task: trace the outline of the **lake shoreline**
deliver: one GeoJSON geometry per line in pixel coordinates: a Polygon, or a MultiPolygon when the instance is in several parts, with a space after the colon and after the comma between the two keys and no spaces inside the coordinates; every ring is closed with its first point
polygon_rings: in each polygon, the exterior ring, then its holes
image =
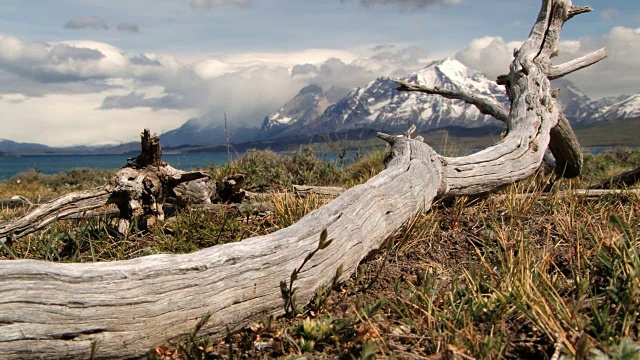
{"type": "MultiPolygon", "coordinates": [[[[7,180],[20,173],[28,171],[36,171],[45,174],[55,174],[68,171],[75,168],[108,169],[119,169],[127,164],[127,159],[134,157],[135,153],[112,155],[103,154],[85,155],[18,155],[0,156],[0,180],[7,180]]],[[[163,159],[174,167],[183,170],[201,169],[224,164],[247,152],[234,152],[230,154],[226,152],[163,153],[163,159]]],[[[585,154],[597,155],[604,152],[622,148],[634,148],[632,147],[583,147],[585,154]]],[[[336,161],[337,157],[336,152],[317,152],[318,157],[322,158],[326,161],[336,161]]],[[[359,151],[350,149],[346,158],[351,158],[359,151]]],[[[464,152],[470,153],[481,149],[472,149],[464,152]]],[[[365,153],[372,149],[366,149],[365,153]]]]}

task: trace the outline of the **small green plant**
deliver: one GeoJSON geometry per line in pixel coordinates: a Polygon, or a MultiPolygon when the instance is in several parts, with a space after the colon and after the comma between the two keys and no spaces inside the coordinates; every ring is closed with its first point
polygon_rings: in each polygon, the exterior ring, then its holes
{"type": "Polygon", "coordinates": [[[374,342],[370,340],[367,340],[362,346],[362,350],[360,355],[358,359],[361,360],[370,360],[374,359],[376,354],[378,353],[377,350],[376,346],[374,342]]]}
{"type": "Polygon", "coordinates": [[[340,279],[343,273],[343,265],[340,265],[336,270],[336,272],[332,280],[332,284],[329,286],[324,286],[317,290],[313,299],[309,305],[309,310],[316,313],[321,313],[325,308],[330,298],[332,292],[338,287],[340,279]]]}
{"type": "Polygon", "coordinates": [[[174,354],[168,347],[161,347],[150,351],[147,355],[147,360],[159,360],[169,358],[177,358],[185,360],[206,360],[211,358],[209,355],[209,351],[211,344],[209,337],[203,337],[198,335],[204,326],[211,318],[211,314],[207,312],[196,324],[187,336],[174,345],[176,350],[174,354]]]}
{"type": "Polygon", "coordinates": [[[320,235],[320,240],[317,248],[308,254],[301,265],[293,271],[290,277],[289,285],[288,286],[286,280],[281,281],[280,285],[281,295],[284,301],[284,308],[285,314],[296,316],[298,310],[296,304],[296,288],[294,288],[294,282],[298,279],[298,275],[302,270],[305,264],[319,251],[325,249],[332,243],[333,239],[328,240],[328,233],[325,228],[320,235]]]}
{"type": "MultiPolygon", "coordinates": [[[[632,341],[632,340],[625,338],[605,351],[597,349],[592,349],[590,354],[589,359],[596,360],[636,360],[640,358],[640,343],[632,341]]],[[[564,357],[561,359],[565,359],[569,360],[570,359],[564,357]]]]}
{"type": "Polygon", "coordinates": [[[294,326],[293,335],[302,339],[299,343],[303,352],[310,352],[314,350],[315,345],[320,344],[328,340],[330,336],[332,336],[334,332],[334,324],[328,320],[322,319],[313,319],[307,318],[294,326]],[[311,348],[304,351],[303,346],[307,346],[311,348]]]}

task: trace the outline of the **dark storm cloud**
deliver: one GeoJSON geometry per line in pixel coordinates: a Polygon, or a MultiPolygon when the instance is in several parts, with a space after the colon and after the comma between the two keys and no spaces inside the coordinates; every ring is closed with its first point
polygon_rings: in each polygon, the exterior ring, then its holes
{"type": "Polygon", "coordinates": [[[89,17],[82,17],[71,20],[64,24],[64,28],[68,29],[77,30],[87,29],[94,30],[108,30],[109,28],[108,24],[103,19],[96,17],[91,16],[89,17]]]}
{"type": "MultiPolygon", "coordinates": [[[[419,10],[434,6],[445,7],[453,6],[460,4],[463,0],[359,0],[362,6],[370,7],[380,5],[392,5],[398,7],[403,10],[419,10]]],[[[342,0],[343,3],[350,1],[348,0],[342,0]]]]}
{"type": "Polygon", "coordinates": [[[123,32],[135,33],[139,33],[140,31],[139,26],[136,24],[131,23],[127,22],[123,22],[125,23],[120,23],[117,27],[118,31],[123,32]]]}

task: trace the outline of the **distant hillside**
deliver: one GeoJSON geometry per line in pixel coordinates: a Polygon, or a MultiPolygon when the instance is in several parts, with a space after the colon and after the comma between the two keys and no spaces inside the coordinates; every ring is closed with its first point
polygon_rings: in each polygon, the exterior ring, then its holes
{"type": "MultiPolygon", "coordinates": [[[[278,151],[288,150],[301,145],[312,144],[317,144],[322,148],[330,151],[332,143],[348,144],[351,148],[357,148],[383,145],[382,141],[376,139],[377,129],[354,129],[341,132],[334,132],[322,135],[302,136],[281,139],[239,142],[232,145],[233,151],[243,152],[253,148],[258,149],[270,149],[278,151]]],[[[496,126],[489,126],[470,128],[459,126],[449,126],[420,133],[428,144],[437,150],[468,150],[485,148],[500,140],[504,127],[496,126]]],[[[640,117],[630,119],[605,121],[574,128],[582,146],[587,147],[640,147],[640,117]]],[[[134,142],[108,147],[86,147],[54,148],[39,144],[24,144],[3,140],[0,144],[0,156],[33,155],[58,155],[81,154],[91,155],[102,154],[129,154],[136,155],[139,151],[139,143],[134,142]]],[[[161,142],[164,153],[226,152],[226,145],[190,145],[170,146],[161,142]]]]}
{"type": "Polygon", "coordinates": [[[0,152],[7,153],[12,153],[18,151],[32,150],[45,151],[52,149],[45,145],[34,143],[21,143],[6,139],[0,139],[0,152]]]}
{"type": "MultiPolygon", "coordinates": [[[[215,123],[211,120],[211,116],[207,115],[200,118],[194,118],[189,120],[184,124],[178,128],[167,132],[160,135],[160,142],[166,147],[179,147],[185,145],[217,145],[226,143],[226,134],[224,125],[219,123],[215,123]]],[[[230,122],[229,127],[229,139],[231,143],[240,143],[255,140],[258,135],[260,129],[238,126],[230,122]]]]}
{"type": "Polygon", "coordinates": [[[593,147],[612,147],[616,146],[635,147],[640,146],[640,117],[622,120],[611,120],[593,124],[575,129],[574,130],[582,146],[593,147]]]}

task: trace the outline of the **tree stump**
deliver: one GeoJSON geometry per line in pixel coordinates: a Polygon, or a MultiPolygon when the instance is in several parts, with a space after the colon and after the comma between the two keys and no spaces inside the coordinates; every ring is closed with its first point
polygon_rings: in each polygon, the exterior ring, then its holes
{"type": "Polygon", "coordinates": [[[106,185],[95,189],[71,193],[49,200],[24,216],[7,223],[0,225],[0,241],[15,240],[41,229],[56,220],[87,212],[114,203],[119,209],[119,219],[118,230],[125,235],[129,230],[131,220],[136,216],[142,217],[144,226],[151,226],[158,221],[164,221],[162,206],[169,195],[174,193],[175,187],[183,183],[205,178],[209,178],[207,174],[198,171],[188,172],[177,170],[161,160],[161,147],[157,136],[152,134],[146,128],[141,135],[141,153],[137,157],[129,159],[129,163],[115,174],[106,185]]]}

